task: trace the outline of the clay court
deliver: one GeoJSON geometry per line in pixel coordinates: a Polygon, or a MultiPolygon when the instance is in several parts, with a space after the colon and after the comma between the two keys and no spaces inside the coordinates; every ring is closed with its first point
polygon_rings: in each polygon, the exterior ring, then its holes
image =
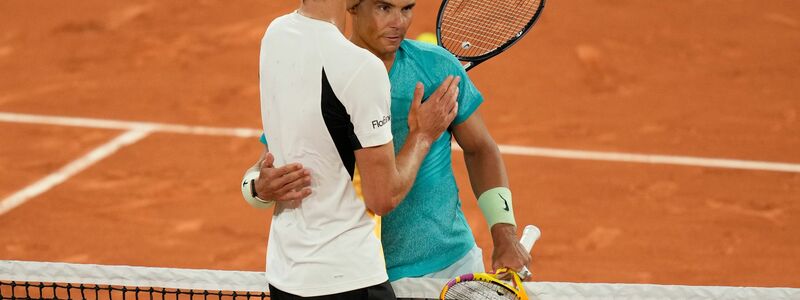
{"type": "MultiPolygon", "coordinates": [[[[549,281],[800,287],[800,61],[800,2],[792,0],[695,0],[673,1],[591,0],[581,1],[550,0],[541,20],[523,40],[508,51],[469,72],[487,100],[479,111],[505,153],[519,224],[538,224],[544,234],[534,249],[534,280],[549,281]]],[[[244,170],[256,160],[262,148],[257,140],[260,124],[258,77],[259,41],[268,22],[294,9],[299,1],[267,1],[245,0],[106,1],[4,0],[0,4],[0,200],[0,259],[263,271],[270,211],[256,211],[242,200],[237,186],[244,170]],[[25,200],[11,209],[5,201],[13,198],[25,200]]],[[[455,151],[453,157],[464,209],[488,261],[492,243],[469,186],[461,152],[455,151]]],[[[409,38],[433,30],[439,2],[419,0],[409,38]]]]}

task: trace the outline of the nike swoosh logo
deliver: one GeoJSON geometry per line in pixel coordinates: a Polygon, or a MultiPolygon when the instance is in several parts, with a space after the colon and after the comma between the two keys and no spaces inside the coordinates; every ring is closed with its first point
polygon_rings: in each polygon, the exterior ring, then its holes
{"type": "Polygon", "coordinates": [[[497,194],[501,197],[500,198],[504,200],[505,207],[504,208],[505,211],[510,211],[509,204],[508,206],[508,202],[501,194],[497,194]]]}

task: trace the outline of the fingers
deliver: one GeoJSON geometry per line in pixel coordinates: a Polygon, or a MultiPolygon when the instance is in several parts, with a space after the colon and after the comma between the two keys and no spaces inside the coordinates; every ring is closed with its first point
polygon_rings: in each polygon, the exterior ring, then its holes
{"type": "Polygon", "coordinates": [[[441,98],[441,100],[439,100],[443,102],[443,111],[446,115],[448,118],[452,112],[457,109],[457,100],[459,92],[460,92],[459,87],[459,83],[461,79],[460,77],[456,77],[451,80],[449,85],[447,89],[441,98]]]}
{"type": "MultiPolygon", "coordinates": [[[[277,194],[284,194],[293,191],[308,187],[311,185],[311,178],[307,170],[302,170],[306,172],[300,177],[293,180],[286,184],[278,190],[277,194]]],[[[284,177],[294,176],[290,174],[284,177]]]]}
{"type": "Polygon", "coordinates": [[[311,189],[309,188],[304,188],[302,189],[288,192],[277,198],[278,201],[292,201],[301,200],[307,197],[311,194],[311,189]]]}
{"type": "Polygon", "coordinates": [[[461,78],[460,76],[456,76],[450,83],[450,85],[447,90],[458,89],[459,83],[460,85],[461,78]]]}
{"type": "Polygon", "coordinates": [[[508,268],[515,271],[516,272],[521,270],[523,266],[521,262],[519,260],[507,261],[499,260],[492,263],[492,270],[494,271],[498,270],[502,268],[508,268]]]}
{"type": "Polygon", "coordinates": [[[266,159],[265,162],[262,166],[261,171],[261,175],[266,175],[269,180],[273,181],[277,179],[290,173],[298,171],[303,169],[302,165],[298,163],[294,163],[288,164],[279,168],[275,168],[274,166],[266,166],[266,159]]]}
{"type": "MultiPolygon", "coordinates": [[[[457,77],[448,76],[449,82],[446,87],[442,95],[441,100],[449,102],[454,101],[457,97],[459,90],[459,84],[462,77],[456,76],[457,77]]],[[[444,85],[445,83],[441,84],[444,85]]]]}
{"type": "Polygon", "coordinates": [[[431,139],[435,139],[439,137],[446,128],[450,125],[457,115],[458,106],[457,99],[459,92],[459,85],[461,81],[461,77],[457,76],[447,76],[432,94],[428,98],[423,104],[421,99],[424,94],[424,87],[419,83],[415,90],[414,97],[408,117],[410,131],[419,130],[424,137],[431,139]]]}
{"type": "MultiPolygon", "coordinates": [[[[458,86],[459,85],[455,84],[450,87],[442,98],[445,103],[445,107],[444,107],[446,112],[450,112],[457,105],[457,101],[458,95],[460,91],[458,86]]],[[[458,81],[458,76],[457,78],[454,82],[458,81]]]]}
{"type": "Polygon", "coordinates": [[[497,278],[501,280],[510,281],[512,279],[512,275],[511,277],[510,273],[502,273],[497,276],[497,278]]]}
{"type": "Polygon", "coordinates": [[[447,92],[443,97],[444,105],[445,119],[448,125],[454,120],[457,114],[458,108],[458,104],[457,99],[460,91],[458,85],[459,80],[460,82],[460,77],[456,77],[452,82],[447,92]]]}
{"type": "MultiPolygon", "coordinates": [[[[422,99],[424,94],[424,86],[421,82],[417,82],[415,89],[413,101],[412,101],[408,116],[409,123],[414,123],[416,120],[416,116],[421,104],[422,99]]],[[[416,123],[409,126],[412,127],[416,127],[416,123]]]]}
{"type": "MultiPolygon", "coordinates": [[[[458,108],[458,102],[455,102],[455,104],[450,112],[448,113],[447,117],[451,122],[457,116],[458,108]]],[[[448,123],[449,125],[449,122],[448,123]]]]}
{"type": "Polygon", "coordinates": [[[437,89],[429,98],[437,111],[441,120],[448,124],[453,120],[457,111],[457,99],[459,92],[459,84],[462,78],[458,76],[448,76],[437,89]]]}
{"type": "Polygon", "coordinates": [[[410,109],[414,110],[419,107],[420,104],[424,94],[424,86],[421,82],[417,82],[415,89],[414,96],[414,98],[412,102],[412,108],[410,109]]]}
{"type": "Polygon", "coordinates": [[[531,257],[530,253],[527,253],[522,245],[517,242],[509,244],[501,244],[504,246],[498,246],[492,257],[492,269],[497,270],[504,267],[507,267],[516,272],[521,272],[531,261],[531,257]]]}
{"type": "MultiPolygon", "coordinates": [[[[280,190],[285,189],[289,185],[295,185],[299,186],[303,184],[301,183],[306,180],[310,182],[310,171],[303,169],[297,169],[278,177],[271,180],[269,186],[273,187],[276,192],[280,192],[280,190]]],[[[295,166],[291,166],[283,168],[294,169],[295,166]]],[[[282,172],[280,167],[276,173],[282,172]]]]}
{"type": "Polygon", "coordinates": [[[272,164],[274,157],[268,153],[265,157],[260,172],[259,180],[261,184],[257,186],[258,195],[262,196],[266,199],[281,200],[298,200],[306,197],[310,195],[311,175],[309,170],[303,168],[302,164],[296,163],[289,164],[279,168],[275,168],[272,164]]]}
{"type": "Polygon", "coordinates": [[[261,164],[262,169],[263,168],[266,167],[270,168],[274,168],[274,157],[271,153],[267,152],[264,159],[261,164]]]}
{"type": "Polygon", "coordinates": [[[445,79],[434,92],[429,98],[429,99],[433,100],[437,100],[441,98],[450,88],[451,84],[455,77],[451,76],[447,76],[445,79]]]}

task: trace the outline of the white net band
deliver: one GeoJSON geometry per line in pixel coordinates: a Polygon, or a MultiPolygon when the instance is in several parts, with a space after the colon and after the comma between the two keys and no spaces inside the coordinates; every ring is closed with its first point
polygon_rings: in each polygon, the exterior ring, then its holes
{"type": "MultiPolygon", "coordinates": [[[[230,271],[99,265],[12,261],[0,261],[0,281],[33,282],[54,282],[80,284],[99,284],[138,287],[156,287],[180,289],[237,291],[248,292],[267,292],[267,281],[263,272],[230,271]]],[[[774,288],[740,287],[662,285],[646,284],[620,284],[541,282],[524,283],[530,299],[717,299],[800,299],[800,288],[774,288]]],[[[410,298],[415,299],[438,298],[440,290],[447,280],[443,279],[411,278],[399,280],[392,283],[398,298],[410,298]]]]}

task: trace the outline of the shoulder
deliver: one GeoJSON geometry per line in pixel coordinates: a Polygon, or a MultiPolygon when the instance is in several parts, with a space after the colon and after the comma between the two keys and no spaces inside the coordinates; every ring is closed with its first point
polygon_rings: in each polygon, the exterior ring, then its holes
{"type": "Polygon", "coordinates": [[[418,41],[411,39],[405,39],[401,44],[401,48],[409,54],[417,59],[445,61],[452,63],[458,63],[457,58],[451,53],[442,47],[438,45],[418,41]]]}
{"type": "Polygon", "coordinates": [[[345,44],[341,44],[335,49],[332,47],[326,47],[324,68],[327,77],[335,93],[350,98],[355,98],[374,97],[378,93],[382,95],[390,90],[390,85],[386,69],[382,61],[370,52],[352,44],[345,40],[345,44]]]}
{"type": "Polygon", "coordinates": [[[408,63],[416,66],[416,70],[426,74],[432,78],[438,78],[449,75],[463,75],[463,68],[461,62],[452,54],[441,46],[431,44],[408,39],[405,39],[401,45],[401,49],[405,58],[404,60],[408,63]]]}
{"type": "Polygon", "coordinates": [[[288,13],[290,14],[285,14],[278,17],[274,19],[273,20],[270,24],[271,25],[282,25],[287,24],[293,20],[295,19],[294,13],[288,13]]]}
{"type": "Polygon", "coordinates": [[[385,67],[380,59],[368,51],[355,45],[339,34],[338,36],[332,35],[319,45],[320,53],[323,60],[323,64],[326,74],[336,90],[337,87],[344,89],[351,85],[357,79],[372,78],[373,81],[387,76],[385,67]]]}
{"type": "Polygon", "coordinates": [[[384,75],[387,73],[384,65],[382,61],[376,56],[367,50],[359,47],[353,44],[349,44],[353,49],[355,59],[357,60],[359,66],[365,70],[365,72],[376,73],[384,75]]]}
{"type": "Polygon", "coordinates": [[[349,45],[345,45],[347,54],[335,57],[334,59],[338,60],[335,64],[339,66],[342,73],[341,74],[353,80],[357,78],[362,80],[365,79],[377,80],[388,77],[385,67],[382,61],[370,52],[348,42],[349,45]]]}
{"type": "Polygon", "coordinates": [[[382,62],[380,59],[367,50],[357,46],[348,40],[343,36],[332,36],[328,45],[320,45],[324,54],[333,54],[328,57],[329,62],[337,65],[345,69],[349,72],[359,72],[362,68],[371,72],[380,71],[384,73],[386,72],[382,62]]]}
{"type": "Polygon", "coordinates": [[[278,17],[271,21],[268,25],[265,31],[265,37],[273,33],[277,32],[281,32],[285,30],[290,30],[293,26],[292,22],[293,18],[292,14],[287,14],[278,17]]]}
{"type": "Polygon", "coordinates": [[[413,53],[418,53],[424,55],[428,55],[445,58],[446,57],[453,57],[453,55],[441,46],[436,45],[411,39],[405,39],[401,44],[401,48],[402,48],[413,53]]]}

